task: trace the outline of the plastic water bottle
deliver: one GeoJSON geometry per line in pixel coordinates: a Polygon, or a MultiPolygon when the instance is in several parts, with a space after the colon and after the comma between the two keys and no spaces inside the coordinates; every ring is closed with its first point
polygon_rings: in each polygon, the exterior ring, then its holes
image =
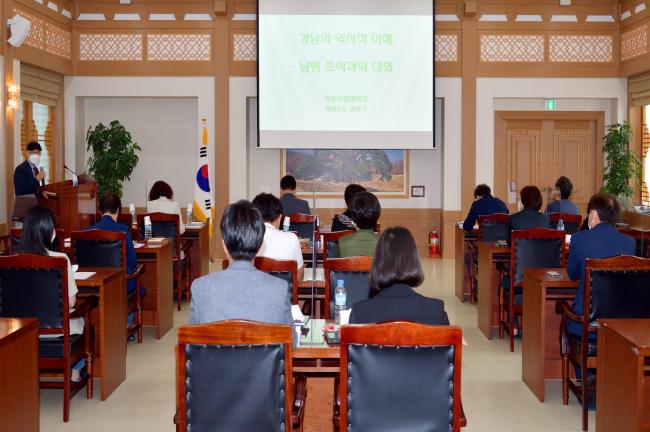
{"type": "Polygon", "coordinates": [[[192,204],[188,204],[187,208],[186,209],[187,224],[191,224],[192,222],[193,211],[193,207],[192,204]]]}
{"type": "Polygon", "coordinates": [[[282,230],[285,232],[289,232],[290,228],[290,217],[286,216],[285,215],[283,222],[283,226],[282,230]]]}
{"type": "Polygon", "coordinates": [[[152,238],[152,227],[151,220],[149,216],[146,216],[144,219],[144,225],[145,235],[145,239],[149,239],[152,238]]]}
{"type": "Polygon", "coordinates": [[[337,280],[337,285],[335,289],[335,321],[336,325],[341,325],[341,311],[346,310],[346,289],[344,285],[344,280],[337,280]]]}
{"type": "Polygon", "coordinates": [[[137,226],[137,222],[136,211],[135,207],[133,203],[129,204],[129,212],[130,210],[132,226],[137,226]]]}
{"type": "Polygon", "coordinates": [[[565,228],[564,225],[563,219],[560,218],[558,221],[557,227],[557,230],[564,231],[565,228]]]}

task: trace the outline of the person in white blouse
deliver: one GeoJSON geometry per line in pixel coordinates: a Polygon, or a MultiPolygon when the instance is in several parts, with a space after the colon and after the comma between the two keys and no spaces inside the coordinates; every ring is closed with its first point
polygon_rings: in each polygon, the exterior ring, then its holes
{"type": "Polygon", "coordinates": [[[263,243],[257,255],[260,256],[280,260],[293,260],[297,261],[298,273],[297,277],[299,281],[303,280],[304,274],[304,265],[302,253],[298,237],[293,233],[280,231],[280,227],[282,219],[282,205],[280,200],[272,194],[262,193],[255,197],[251,204],[261,212],[265,225],[265,231],[263,243]]]}
{"type": "Polygon", "coordinates": [[[163,181],[156,181],[151,188],[149,194],[149,200],[147,203],[147,212],[152,213],[179,214],[179,228],[181,236],[185,231],[185,226],[183,222],[182,215],[179,204],[173,200],[173,191],[170,185],[163,181]]]}

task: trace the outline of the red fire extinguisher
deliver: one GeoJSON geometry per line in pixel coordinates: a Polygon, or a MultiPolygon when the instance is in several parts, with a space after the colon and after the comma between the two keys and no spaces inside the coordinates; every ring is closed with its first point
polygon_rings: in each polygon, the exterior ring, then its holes
{"type": "Polygon", "coordinates": [[[440,258],[440,238],[439,234],[437,230],[432,230],[429,234],[429,258],[440,258]]]}

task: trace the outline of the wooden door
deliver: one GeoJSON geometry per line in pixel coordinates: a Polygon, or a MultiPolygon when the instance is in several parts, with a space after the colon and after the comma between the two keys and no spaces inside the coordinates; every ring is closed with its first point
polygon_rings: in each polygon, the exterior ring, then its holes
{"type": "Polygon", "coordinates": [[[556,179],[564,174],[573,182],[573,194],[571,198],[584,212],[590,197],[599,190],[602,180],[603,163],[599,137],[604,134],[604,113],[576,112],[497,112],[495,130],[495,194],[507,202],[511,211],[516,211],[516,203],[509,199],[508,193],[510,182],[515,181],[517,192],[527,185],[535,185],[541,190],[544,201],[543,210],[551,199],[551,195],[556,179]]]}

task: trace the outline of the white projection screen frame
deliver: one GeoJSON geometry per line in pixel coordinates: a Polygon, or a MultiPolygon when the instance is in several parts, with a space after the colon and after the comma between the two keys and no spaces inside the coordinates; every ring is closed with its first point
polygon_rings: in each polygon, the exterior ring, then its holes
{"type": "Polygon", "coordinates": [[[258,148],[432,149],[436,148],[435,139],[434,31],[433,0],[258,0],[257,51],[258,148]]]}

